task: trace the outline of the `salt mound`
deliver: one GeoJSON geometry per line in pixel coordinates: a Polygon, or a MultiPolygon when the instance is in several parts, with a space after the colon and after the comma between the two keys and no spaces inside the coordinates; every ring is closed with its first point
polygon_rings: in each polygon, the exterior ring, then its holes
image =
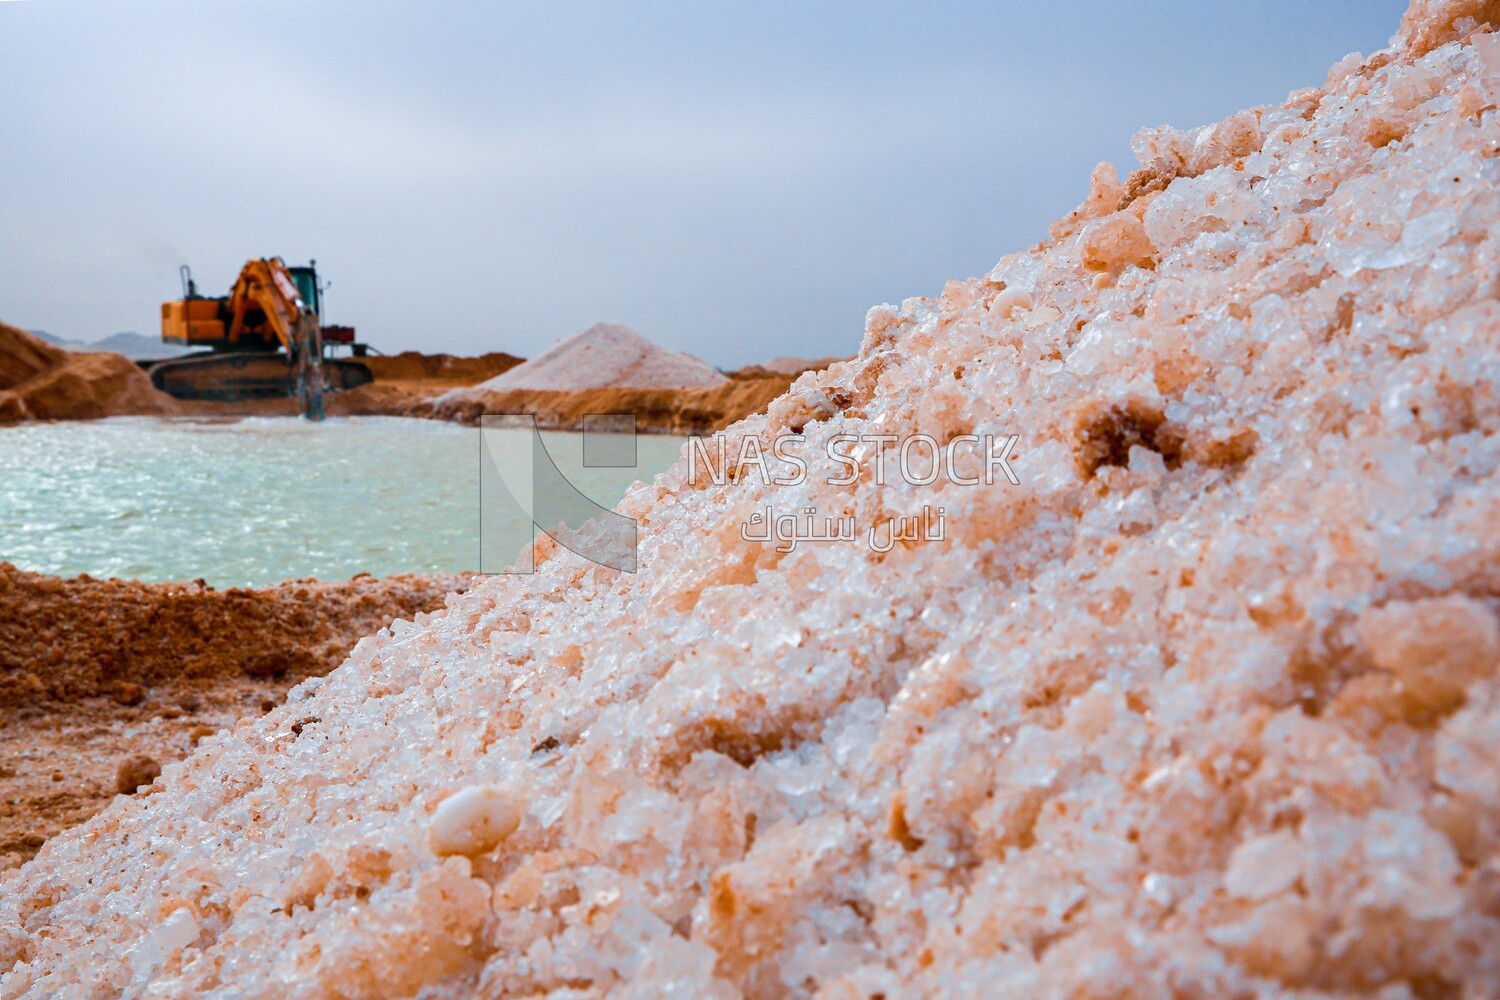
{"type": "Polygon", "coordinates": [[[168,414],[178,411],[174,400],[152,386],[146,373],[130,360],[113,353],[76,353],[56,347],[25,331],[0,323],[0,423],[33,419],[87,419],[130,414],[168,414]]]}
{"type": "Polygon", "coordinates": [[[800,381],[765,414],[736,425],[732,440],[803,430],[812,457],[837,433],[926,433],[958,450],[960,433],[1020,434],[1015,485],[969,486],[974,453],[932,487],[877,480],[868,464],[854,487],[827,484],[841,470],[818,458],[805,485],[690,482],[686,463],[632,491],[620,508],[641,521],[640,573],[620,575],[543,544],[535,575],[493,578],[439,613],[362,642],[343,668],[163,774],[156,787],[57,839],[0,887],[0,997],[212,992],[237,996],[568,996],[1484,997],[1500,995],[1500,648],[1495,609],[1500,593],[1500,301],[1500,38],[1475,31],[1495,3],[1418,3],[1389,51],[1339,64],[1324,87],[1192,132],[1153,129],[1138,138],[1145,169],[1121,185],[1107,166],[1050,242],[927,299],[872,310],[858,358],[800,381]],[[947,537],[874,552],[862,542],[778,546],[742,540],[746,520],[764,505],[878,523],[941,504],[947,537]]]}
{"type": "Polygon", "coordinates": [[[545,352],[473,388],[477,392],[517,389],[573,391],[600,388],[701,388],[721,386],[728,380],[713,368],[695,357],[662,349],[631,329],[616,324],[600,323],[561,340],[545,352]]]}

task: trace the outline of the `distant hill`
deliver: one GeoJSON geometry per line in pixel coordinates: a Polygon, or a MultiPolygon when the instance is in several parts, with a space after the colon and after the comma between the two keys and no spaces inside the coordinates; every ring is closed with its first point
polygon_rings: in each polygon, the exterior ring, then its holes
{"type": "Polygon", "coordinates": [[[117,353],[133,360],[150,360],[175,357],[188,353],[188,349],[166,344],[154,337],[150,337],[131,331],[119,332],[92,343],[62,338],[40,330],[30,330],[31,334],[48,343],[74,352],[106,352],[117,353]]]}
{"type": "Polygon", "coordinates": [[[41,330],[30,330],[29,332],[45,342],[53,345],[70,349],[78,348],[84,346],[83,342],[74,340],[65,339],[41,330]]]}
{"type": "Polygon", "coordinates": [[[135,332],[118,332],[81,349],[92,351],[108,351],[121,354],[134,360],[175,357],[189,352],[188,349],[163,343],[159,338],[145,336],[135,332]]]}

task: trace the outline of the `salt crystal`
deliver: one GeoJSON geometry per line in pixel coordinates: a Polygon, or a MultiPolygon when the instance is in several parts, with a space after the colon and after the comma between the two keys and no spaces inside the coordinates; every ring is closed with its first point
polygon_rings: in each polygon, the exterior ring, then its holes
{"type": "Polygon", "coordinates": [[[487,853],[515,831],[520,822],[521,812],[512,795],[507,790],[490,786],[471,786],[462,789],[444,799],[437,808],[428,827],[427,842],[436,855],[462,855],[473,856],[487,853]]]}
{"type": "Polygon", "coordinates": [[[1289,890],[1302,875],[1301,847],[1295,837],[1285,832],[1279,832],[1245,841],[1238,846],[1230,857],[1225,877],[1225,887],[1232,896],[1250,899],[1262,899],[1289,890]]]}

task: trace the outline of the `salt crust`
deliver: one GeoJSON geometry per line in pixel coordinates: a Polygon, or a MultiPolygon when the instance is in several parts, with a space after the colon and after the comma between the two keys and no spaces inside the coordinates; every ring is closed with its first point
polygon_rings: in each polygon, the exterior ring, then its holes
{"type": "Polygon", "coordinates": [[[1389,51],[1340,63],[1324,87],[1196,131],[1149,130],[1137,142],[1146,169],[1120,184],[1107,167],[1050,242],[929,298],[872,310],[860,356],[798,383],[733,437],[804,427],[812,454],[834,432],[1021,433],[1018,487],[827,486],[818,471],[801,487],[689,484],[683,462],[621,505],[642,522],[642,573],[623,577],[547,548],[535,577],[492,579],[433,616],[363,641],[343,668],[165,772],[155,793],[117,802],[0,885],[0,996],[458,996],[651,997],[1500,997],[1500,696],[1495,615],[1500,586],[1500,302],[1500,38],[1474,28],[1500,16],[1492,2],[1417,4],[1389,51]],[[947,539],[875,554],[860,546],[804,546],[787,555],[741,541],[738,526],[763,504],[885,518],[937,501],[947,508],[947,539]],[[509,789],[525,798],[521,824],[489,855],[436,857],[425,838],[444,797],[471,785],[509,789]]]}

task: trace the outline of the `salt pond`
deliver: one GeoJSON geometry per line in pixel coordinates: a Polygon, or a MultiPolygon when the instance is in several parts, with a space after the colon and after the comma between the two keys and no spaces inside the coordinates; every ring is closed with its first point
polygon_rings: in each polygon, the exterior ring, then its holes
{"type": "MultiPolygon", "coordinates": [[[[480,568],[480,431],[435,421],[377,417],[333,419],[317,425],[292,418],[221,421],[124,418],[92,422],[37,423],[0,428],[0,559],[24,569],[60,575],[136,578],[147,581],[204,579],[216,586],[258,586],[296,577],[344,579],[364,570],[380,575],[480,568]]],[[[635,468],[585,468],[567,457],[581,453],[580,434],[544,433],[547,447],[580,491],[606,507],[617,503],[630,483],[667,469],[678,456],[682,438],[640,437],[635,468]]]]}

